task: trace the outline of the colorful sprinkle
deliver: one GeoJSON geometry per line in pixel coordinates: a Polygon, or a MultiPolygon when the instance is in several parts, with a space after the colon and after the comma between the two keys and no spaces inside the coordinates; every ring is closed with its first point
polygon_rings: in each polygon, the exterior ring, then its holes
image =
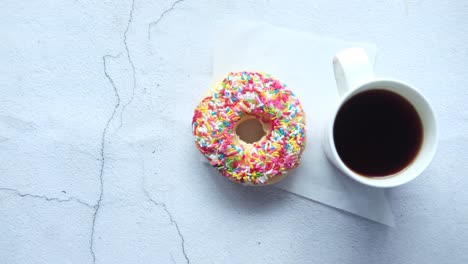
{"type": "Polygon", "coordinates": [[[195,110],[193,118],[193,132],[198,149],[206,156],[212,166],[217,168],[223,175],[234,181],[241,183],[259,185],[266,184],[269,179],[280,176],[299,165],[300,161],[300,156],[305,146],[305,116],[301,105],[297,97],[284,84],[267,74],[251,72],[232,72],[223,81],[215,85],[209,96],[205,97],[195,110]],[[271,128],[268,134],[260,140],[251,144],[237,144],[233,142],[235,135],[235,129],[237,122],[247,116],[253,116],[271,128]]]}

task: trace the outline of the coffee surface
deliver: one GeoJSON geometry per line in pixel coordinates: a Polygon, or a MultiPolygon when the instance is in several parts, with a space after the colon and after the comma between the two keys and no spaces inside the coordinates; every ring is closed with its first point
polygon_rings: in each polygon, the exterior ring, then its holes
{"type": "Polygon", "coordinates": [[[423,134],[422,122],[417,112],[410,102],[396,93],[381,89],[377,89],[360,93],[347,100],[342,106],[336,116],[333,129],[333,135],[338,155],[347,167],[359,174],[370,177],[385,177],[396,173],[406,168],[416,157],[422,144],[423,134]]]}

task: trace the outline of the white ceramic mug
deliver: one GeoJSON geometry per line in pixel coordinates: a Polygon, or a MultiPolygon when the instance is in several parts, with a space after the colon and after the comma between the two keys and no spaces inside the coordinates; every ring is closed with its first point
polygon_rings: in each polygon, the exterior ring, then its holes
{"type": "Polygon", "coordinates": [[[339,169],[347,175],[357,181],[370,186],[386,188],[398,186],[413,180],[425,170],[434,157],[437,145],[437,131],[434,113],[430,105],[420,92],[413,87],[407,84],[397,80],[376,78],[373,73],[373,69],[364,50],[360,48],[349,48],[335,55],[333,62],[335,77],[339,93],[341,97],[331,116],[324,135],[324,149],[330,161],[339,169]],[[358,174],[345,165],[338,155],[333,136],[333,128],[337,114],[340,109],[345,102],[354,96],[362,92],[375,89],[384,89],[398,94],[410,102],[416,110],[420,117],[423,128],[423,135],[421,148],[412,162],[404,169],[394,174],[383,177],[371,177],[358,174]]]}

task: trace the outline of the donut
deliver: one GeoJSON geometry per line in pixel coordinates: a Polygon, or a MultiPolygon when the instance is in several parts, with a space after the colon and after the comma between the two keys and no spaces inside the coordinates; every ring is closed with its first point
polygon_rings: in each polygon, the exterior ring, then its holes
{"type": "Polygon", "coordinates": [[[301,160],[301,155],[305,147],[305,114],[299,100],[289,88],[278,80],[265,73],[242,71],[244,72],[231,72],[220,82],[216,83],[205,98],[196,106],[192,122],[192,128],[196,146],[209,162],[214,167],[224,176],[237,183],[252,186],[273,184],[285,178],[289,172],[298,166],[301,160]]]}

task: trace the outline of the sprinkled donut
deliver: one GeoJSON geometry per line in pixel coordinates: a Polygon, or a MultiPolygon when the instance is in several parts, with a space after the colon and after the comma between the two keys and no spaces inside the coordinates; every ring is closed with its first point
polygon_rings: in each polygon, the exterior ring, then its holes
{"type": "MultiPolygon", "coordinates": [[[[246,185],[265,185],[275,183],[286,177],[289,172],[300,164],[301,155],[305,146],[305,114],[299,101],[292,91],[278,80],[267,74],[255,72],[232,72],[221,82],[216,84],[207,96],[200,103],[195,110],[192,123],[196,146],[219,172],[231,180],[246,185]],[[262,136],[254,142],[245,142],[239,132],[240,128],[253,120],[261,124],[262,136]]],[[[245,133],[249,138],[249,133],[245,133]]],[[[246,141],[254,141],[250,139],[246,141]]]]}

